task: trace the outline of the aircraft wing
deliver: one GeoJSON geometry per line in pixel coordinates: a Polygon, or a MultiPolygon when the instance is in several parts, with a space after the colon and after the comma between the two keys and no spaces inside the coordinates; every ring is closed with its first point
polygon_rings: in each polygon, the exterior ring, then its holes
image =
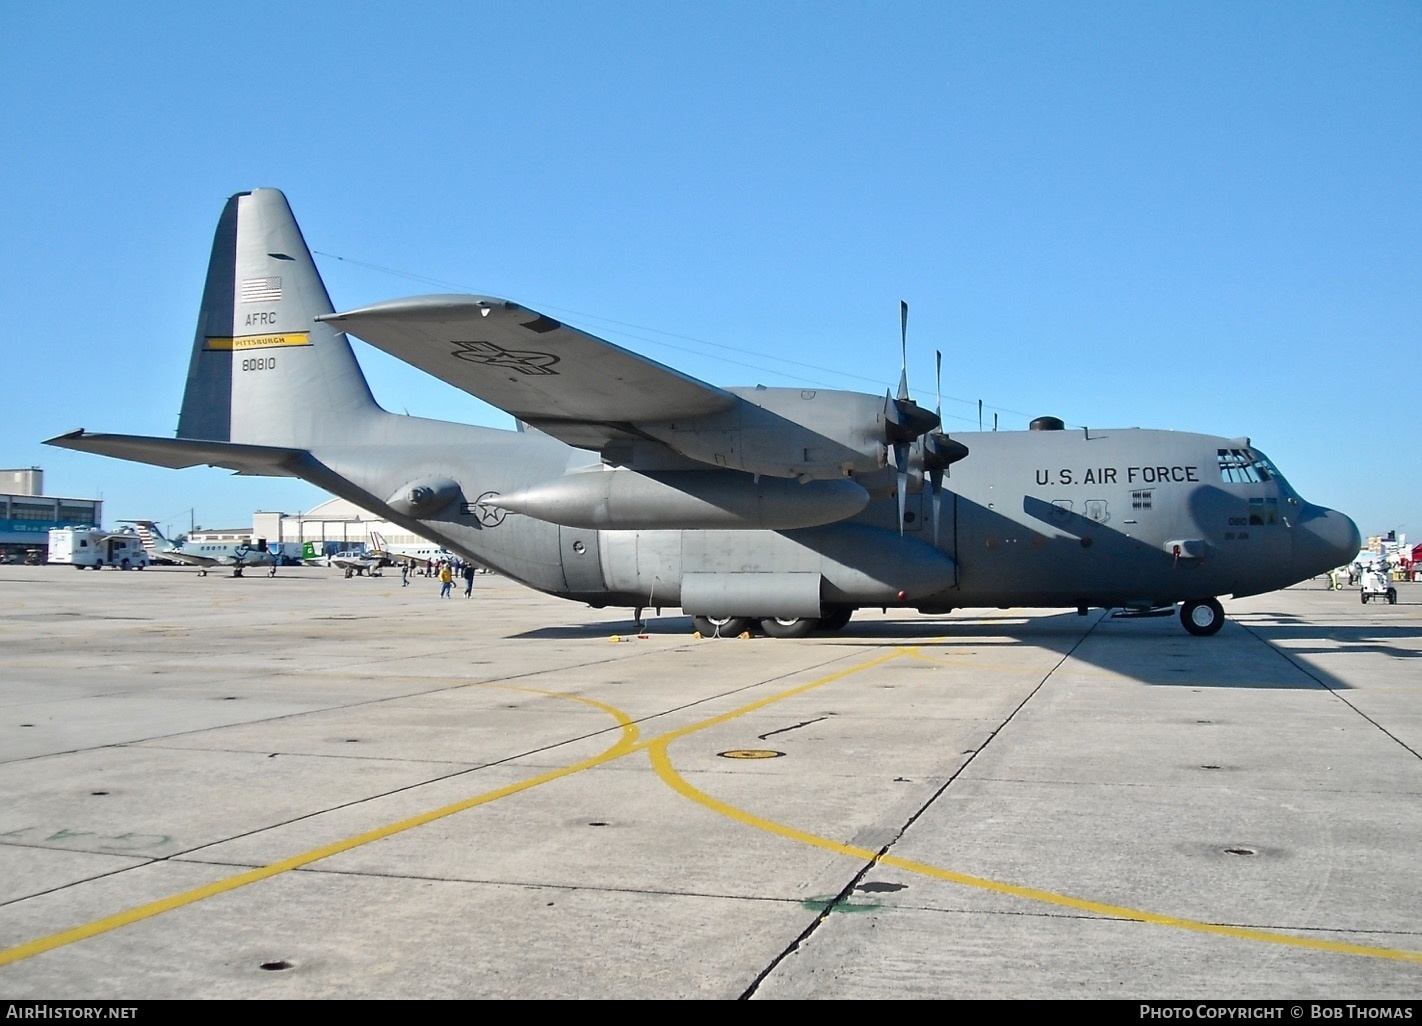
{"type": "Polygon", "coordinates": [[[382,555],[396,565],[404,564],[427,567],[435,560],[413,554],[394,552],[382,552],[382,555]]]}
{"type": "Polygon", "coordinates": [[[168,550],[160,551],[155,554],[164,559],[169,559],[189,565],[204,567],[210,567],[219,565],[220,559],[183,552],[175,548],[168,550]]]}
{"type": "Polygon", "coordinates": [[[503,410],[543,431],[577,447],[599,449],[612,439],[639,435],[637,423],[688,419],[729,409],[741,402],[736,396],[539,313],[502,299],[462,295],[438,295],[395,300],[318,318],[503,410]]]}

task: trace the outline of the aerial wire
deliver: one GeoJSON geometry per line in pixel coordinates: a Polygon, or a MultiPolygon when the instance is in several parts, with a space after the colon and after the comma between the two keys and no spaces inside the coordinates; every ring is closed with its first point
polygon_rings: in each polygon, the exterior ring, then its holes
{"type": "MultiPolygon", "coordinates": [[[[883,384],[879,379],[816,364],[780,357],[638,324],[549,304],[536,303],[536,308],[587,320],[688,342],[722,351],[761,358],[794,367],[879,386],[883,384]]],[[[482,290],[463,284],[313,249],[312,254],[408,280],[471,295],[485,294],[482,290]]],[[[836,387],[821,380],[798,377],[785,371],[760,366],[743,361],[728,361],[738,366],[771,374],[779,374],[799,383],[831,388],[836,387]]],[[[694,349],[641,335],[629,334],[625,337],[652,345],[703,357],[708,354],[694,349]]],[[[989,405],[989,409],[1029,419],[1032,415],[1020,411],[989,405]]],[[[951,396],[943,396],[939,399],[972,407],[974,401],[951,396]]],[[[946,418],[971,424],[971,417],[945,414],[946,418]]],[[[980,429],[982,400],[978,400],[980,429]]]]}

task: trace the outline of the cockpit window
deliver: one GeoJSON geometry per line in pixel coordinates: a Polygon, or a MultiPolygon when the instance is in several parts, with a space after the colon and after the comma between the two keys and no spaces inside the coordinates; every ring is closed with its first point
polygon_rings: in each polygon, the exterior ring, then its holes
{"type": "Polygon", "coordinates": [[[1267,459],[1263,455],[1248,449],[1218,449],[1218,459],[1223,482],[1234,484],[1260,483],[1269,481],[1275,477],[1276,473],[1267,459]]]}
{"type": "Polygon", "coordinates": [[[1251,526],[1266,526],[1278,524],[1278,499],[1273,497],[1250,497],[1249,502],[1249,522],[1251,526]]]}

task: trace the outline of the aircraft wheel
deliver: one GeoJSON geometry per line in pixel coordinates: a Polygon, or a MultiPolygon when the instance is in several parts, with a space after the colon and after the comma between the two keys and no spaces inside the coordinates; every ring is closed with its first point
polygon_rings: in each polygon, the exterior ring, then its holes
{"type": "Polygon", "coordinates": [[[353,569],[347,568],[344,573],[345,578],[349,579],[353,577],[353,569]]]}
{"type": "Polygon", "coordinates": [[[835,607],[828,614],[820,618],[817,629],[821,631],[832,632],[842,630],[849,622],[855,610],[851,607],[835,607]]]}
{"type": "Polygon", "coordinates": [[[1188,632],[1196,636],[1208,636],[1216,634],[1223,627],[1224,615],[1222,607],[1216,599],[1211,599],[1189,601],[1182,605],[1180,613],[1181,622],[1188,632]]]}
{"type": "Polygon", "coordinates": [[[750,628],[753,622],[748,618],[740,617],[715,617],[693,616],[694,629],[705,637],[736,637],[750,628]]]}
{"type": "Polygon", "coordinates": [[[819,622],[818,618],[767,618],[760,621],[763,633],[770,637],[781,638],[799,638],[807,636],[814,631],[819,622]]]}
{"type": "Polygon", "coordinates": [[[1365,592],[1360,592],[1362,604],[1368,604],[1368,594],[1365,592]]]}

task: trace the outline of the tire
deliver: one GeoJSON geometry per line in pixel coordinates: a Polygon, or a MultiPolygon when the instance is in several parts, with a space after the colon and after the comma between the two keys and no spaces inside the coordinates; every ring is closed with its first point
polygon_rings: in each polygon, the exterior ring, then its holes
{"type": "Polygon", "coordinates": [[[1367,604],[1369,599],[1368,595],[1365,591],[1360,593],[1361,595],[1361,600],[1363,604],[1367,604]]]}
{"type": "Polygon", "coordinates": [[[130,561],[126,558],[121,561],[120,568],[123,571],[127,571],[131,568],[130,565],[130,561]]]}
{"type": "Polygon", "coordinates": [[[752,622],[749,618],[741,617],[715,617],[693,616],[694,629],[705,637],[736,637],[750,629],[752,622]]]}
{"type": "Polygon", "coordinates": [[[1182,604],[1180,614],[1181,623],[1190,634],[1197,636],[1210,636],[1219,632],[1224,622],[1223,608],[1215,598],[1200,600],[1193,600],[1182,604]]]}
{"type": "Polygon", "coordinates": [[[779,638],[804,638],[814,631],[819,622],[818,618],[767,618],[760,621],[762,632],[770,637],[779,638]]]}
{"type": "Polygon", "coordinates": [[[849,622],[855,610],[851,607],[837,607],[831,609],[826,615],[820,618],[817,629],[824,632],[834,632],[843,629],[849,622]]]}
{"type": "Polygon", "coordinates": [[[1395,588],[1389,588],[1387,595],[1388,604],[1395,605],[1397,600],[1397,593],[1395,588]]]}

